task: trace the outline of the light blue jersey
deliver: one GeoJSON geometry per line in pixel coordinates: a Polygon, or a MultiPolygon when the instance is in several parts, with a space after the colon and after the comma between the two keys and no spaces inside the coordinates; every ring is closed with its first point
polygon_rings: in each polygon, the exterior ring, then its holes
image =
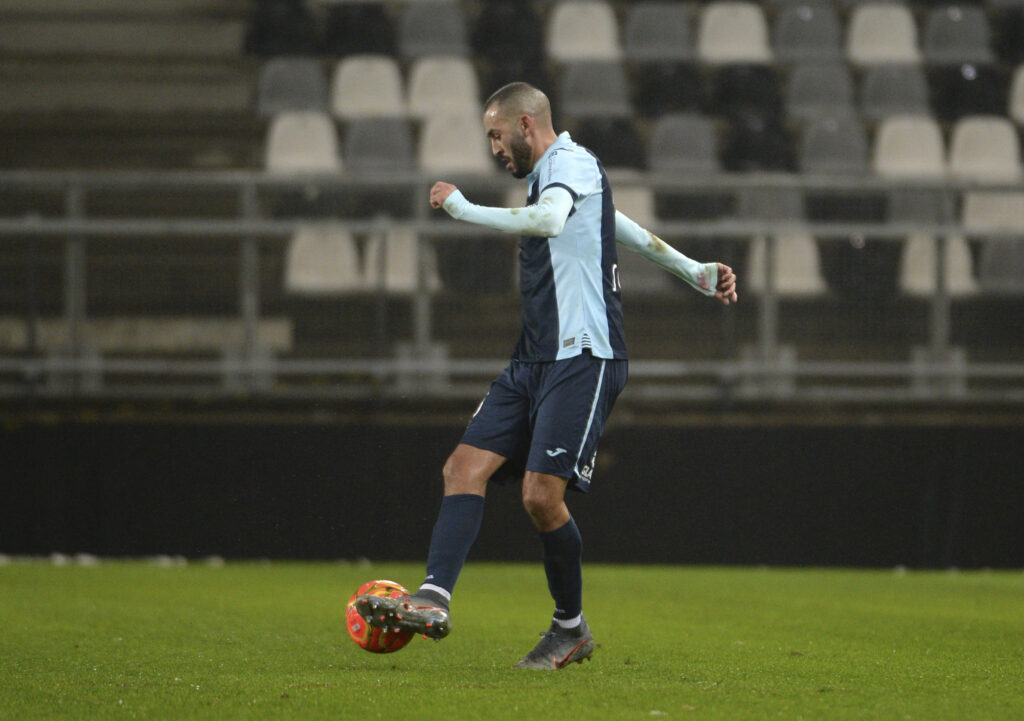
{"type": "Polygon", "coordinates": [[[594,357],[623,359],[627,357],[623,328],[615,240],[615,212],[610,188],[602,166],[594,155],[571,139],[568,133],[562,133],[538,161],[526,179],[529,184],[529,204],[534,204],[545,189],[554,186],[564,188],[573,198],[573,207],[560,234],[552,237],[522,237],[520,244],[520,285],[523,303],[521,336],[513,356],[522,361],[551,361],[573,357],[588,349],[594,357]]]}

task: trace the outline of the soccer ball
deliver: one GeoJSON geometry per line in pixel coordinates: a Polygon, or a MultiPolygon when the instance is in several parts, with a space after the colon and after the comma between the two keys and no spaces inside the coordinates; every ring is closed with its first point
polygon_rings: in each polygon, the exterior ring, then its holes
{"type": "Polygon", "coordinates": [[[372,626],[356,611],[355,602],[358,597],[367,594],[385,597],[396,598],[409,594],[407,590],[399,584],[389,580],[380,579],[366,582],[350,597],[346,610],[346,622],[348,634],[357,645],[366,650],[375,653],[390,653],[400,650],[408,644],[414,635],[412,631],[404,629],[383,629],[372,626]]]}

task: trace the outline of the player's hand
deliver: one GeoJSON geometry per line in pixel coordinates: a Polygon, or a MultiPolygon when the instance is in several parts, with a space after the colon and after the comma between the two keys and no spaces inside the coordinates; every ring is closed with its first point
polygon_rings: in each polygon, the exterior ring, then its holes
{"type": "Polygon", "coordinates": [[[457,187],[451,184],[443,182],[436,182],[431,189],[429,197],[430,205],[435,209],[441,209],[447,199],[453,192],[457,190],[457,187]]]}
{"type": "Polygon", "coordinates": [[[727,305],[737,301],[736,282],[736,276],[731,268],[721,263],[717,263],[718,274],[715,297],[723,303],[727,305]]]}

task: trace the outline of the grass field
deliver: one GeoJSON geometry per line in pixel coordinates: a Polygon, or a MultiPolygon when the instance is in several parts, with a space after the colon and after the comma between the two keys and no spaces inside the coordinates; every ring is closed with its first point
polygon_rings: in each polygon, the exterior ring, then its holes
{"type": "Polygon", "coordinates": [[[825,719],[1024,720],[1024,572],[922,572],[587,566],[585,573],[587,617],[601,646],[592,662],[552,673],[515,671],[511,667],[547,627],[551,606],[540,565],[469,564],[464,572],[453,607],[454,633],[440,644],[417,638],[400,653],[375,656],[348,641],[342,615],[349,594],[363,581],[383,576],[414,586],[423,570],[420,565],[273,564],[241,563],[163,567],[145,563],[107,562],[95,567],[55,566],[43,562],[0,565],[0,719],[517,719],[825,719]]]}

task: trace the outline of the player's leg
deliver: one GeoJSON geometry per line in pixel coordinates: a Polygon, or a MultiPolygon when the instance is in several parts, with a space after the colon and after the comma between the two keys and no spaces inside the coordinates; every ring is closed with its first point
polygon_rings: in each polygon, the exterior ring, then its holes
{"type": "Polygon", "coordinates": [[[486,487],[489,480],[509,459],[525,455],[524,449],[528,443],[527,399],[517,390],[511,365],[492,385],[489,393],[475,413],[460,442],[443,467],[444,495],[431,538],[425,580],[414,595],[398,599],[368,597],[357,599],[356,606],[369,623],[380,627],[397,626],[438,639],[447,635],[450,629],[449,604],[457,579],[482,523],[486,487]]]}
{"type": "Polygon", "coordinates": [[[554,364],[546,382],[542,402],[538,408],[523,490],[524,505],[538,529],[542,543],[545,572],[555,608],[551,626],[535,649],[516,665],[521,668],[556,669],[590,657],[596,644],[582,613],[582,539],[578,528],[565,503],[565,489],[571,487],[586,492],[591,482],[598,441],[615,400],[625,383],[626,363],[596,359],[586,354],[554,364]]]}
{"type": "Polygon", "coordinates": [[[430,542],[425,581],[414,594],[396,599],[368,596],[357,599],[356,607],[370,624],[381,627],[400,627],[438,640],[447,636],[451,628],[449,607],[451,595],[466,558],[478,534],[482,521],[487,480],[507,459],[495,453],[460,443],[443,466],[444,494],[430,542]]]}
{"type": "Polygon", "coordinates": [[[565,504],[564,495],[568,480],[554,475],[528,471],[523,480],[523,498],[524,506],[538,529],[543,547],[543,562],[549,590],[555,603],[555,611],[551,626],[534,649],[517,664],[517,668],[556,669],[590,658],[596,644],[582,613],[582,541],[580,533],[565,504]]]}
{"type": "Polygon", "coordinates": [[[444,494],[430,542],[425,580],[416,595],[447,609],[451,596],[465,560],[478,534],[482,523],[486,486],[491,477],[507,460],[495,452],[460,443],[443,466],[444,494]]]}

